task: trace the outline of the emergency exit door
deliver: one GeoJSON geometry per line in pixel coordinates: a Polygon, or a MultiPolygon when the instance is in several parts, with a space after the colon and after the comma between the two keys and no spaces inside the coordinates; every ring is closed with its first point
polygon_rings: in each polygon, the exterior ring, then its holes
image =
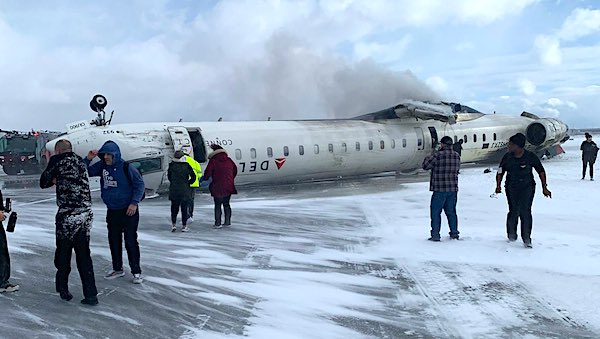
{"type": "Polygon", "coordinates": [[[417,150],[423,150],[425,146],[424,143],[424,135],[423,130],[419,127],[414,127],[417,139],[417,150]]]}
{"type": "Polygon", "coordinates": [[[431,137],[431,147],[434,148],[438,145],[439,141],[437,132],[435,128],[436,127],[428,127],[431,137]]]}
{"type": "Polygon", "coordinates": [[[192,145],[191,138],[186,128],[178,126],[174,127],[168,127],[167,129],[170,135],[173,145],[174,151],[182,150],[185,153],[193,157],[193,149],[192,145]]]}

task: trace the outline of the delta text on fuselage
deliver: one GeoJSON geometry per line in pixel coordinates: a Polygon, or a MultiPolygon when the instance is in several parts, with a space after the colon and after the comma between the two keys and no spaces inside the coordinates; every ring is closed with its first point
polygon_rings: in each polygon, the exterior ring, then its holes
{"type": "Polygon", "coordinates": [[[540,155],[556,153],[555,149],[567,139],[568,126],[555,118],[541,118],[526,112],[518,116],[484,114],[464,105],[449,103],[406,102],[384,110],[348,119],[279,121],[134,123],[113,125],[104,119],[105,98],[97,95],[90,104],[99,116],[93,122],[81,121],[67,124],[67,132],[47,145],[48,150],[53,150],[55,140],[69,139],[76,153],[83,157],[92,149],[99,149],[105,141],[112,140],[120,146],[123,159],[134,165],[142,172],[147,189],[155,191],[166,182],[166,171],[175,151],[182,149],[205,167],[210,144],[221,145],[238,166],[237,184],[273,184],[356,176],[386,172],[409,172],[419,168],[423,159],[443,136],[450,136],[454,141],[463,140],[462,162],[483,162],[496,161],[505,153],[508,138],[519,131],[527,136],[527,148],[540,155]]]}

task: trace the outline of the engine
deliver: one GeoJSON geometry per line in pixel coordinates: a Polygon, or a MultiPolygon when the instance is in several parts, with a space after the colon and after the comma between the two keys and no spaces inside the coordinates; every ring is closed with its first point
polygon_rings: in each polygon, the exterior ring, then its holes
{"type": "Polygon", "coordinates": [[[538,119],[533,122],[527,127],[526,132],[527,141],[532,145],[538,147],[547,147],[562,142],[566,135],[568,130],[568,126],[557,119],[549,118],[541,118],[543,119],[538,119]]]}

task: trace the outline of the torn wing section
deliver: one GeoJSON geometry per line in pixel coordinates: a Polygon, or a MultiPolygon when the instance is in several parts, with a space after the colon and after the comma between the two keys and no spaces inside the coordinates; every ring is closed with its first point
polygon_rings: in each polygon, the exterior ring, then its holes
{"type": "Polygon", "coordinates": [[[354,119],[370,121],[379,120],[394,119],[415,118],[423,120],[436,120],[452,124],[456,123],[457,115],[456,106],[461,107],[460,104],[446,103],[434,103],[436,104],[414,101],[410,101],[379,111],[355,117],[354,119]]]}

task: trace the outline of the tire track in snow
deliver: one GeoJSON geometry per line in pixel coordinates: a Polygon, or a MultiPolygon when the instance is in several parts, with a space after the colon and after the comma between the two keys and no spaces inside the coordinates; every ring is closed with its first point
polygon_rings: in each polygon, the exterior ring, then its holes
{"type": "Polygon", "coordinates": [[[430,303],[433,311],[437,313],[440,323],[449,325],[454,331],[447,334],[451,337],[471,338],[486,337],[508,338],[529,336],[551,338],[577,337],[582,338],[594,338],[598,335],[564,314],[566,310],[555,307],[530,291],[521,283],[512,278],[504,276],[501,270],[477,267],[472,265],[425,262],[418,265],[406,264],[402,266],[413,278],[416,284],[430,303]]]}

